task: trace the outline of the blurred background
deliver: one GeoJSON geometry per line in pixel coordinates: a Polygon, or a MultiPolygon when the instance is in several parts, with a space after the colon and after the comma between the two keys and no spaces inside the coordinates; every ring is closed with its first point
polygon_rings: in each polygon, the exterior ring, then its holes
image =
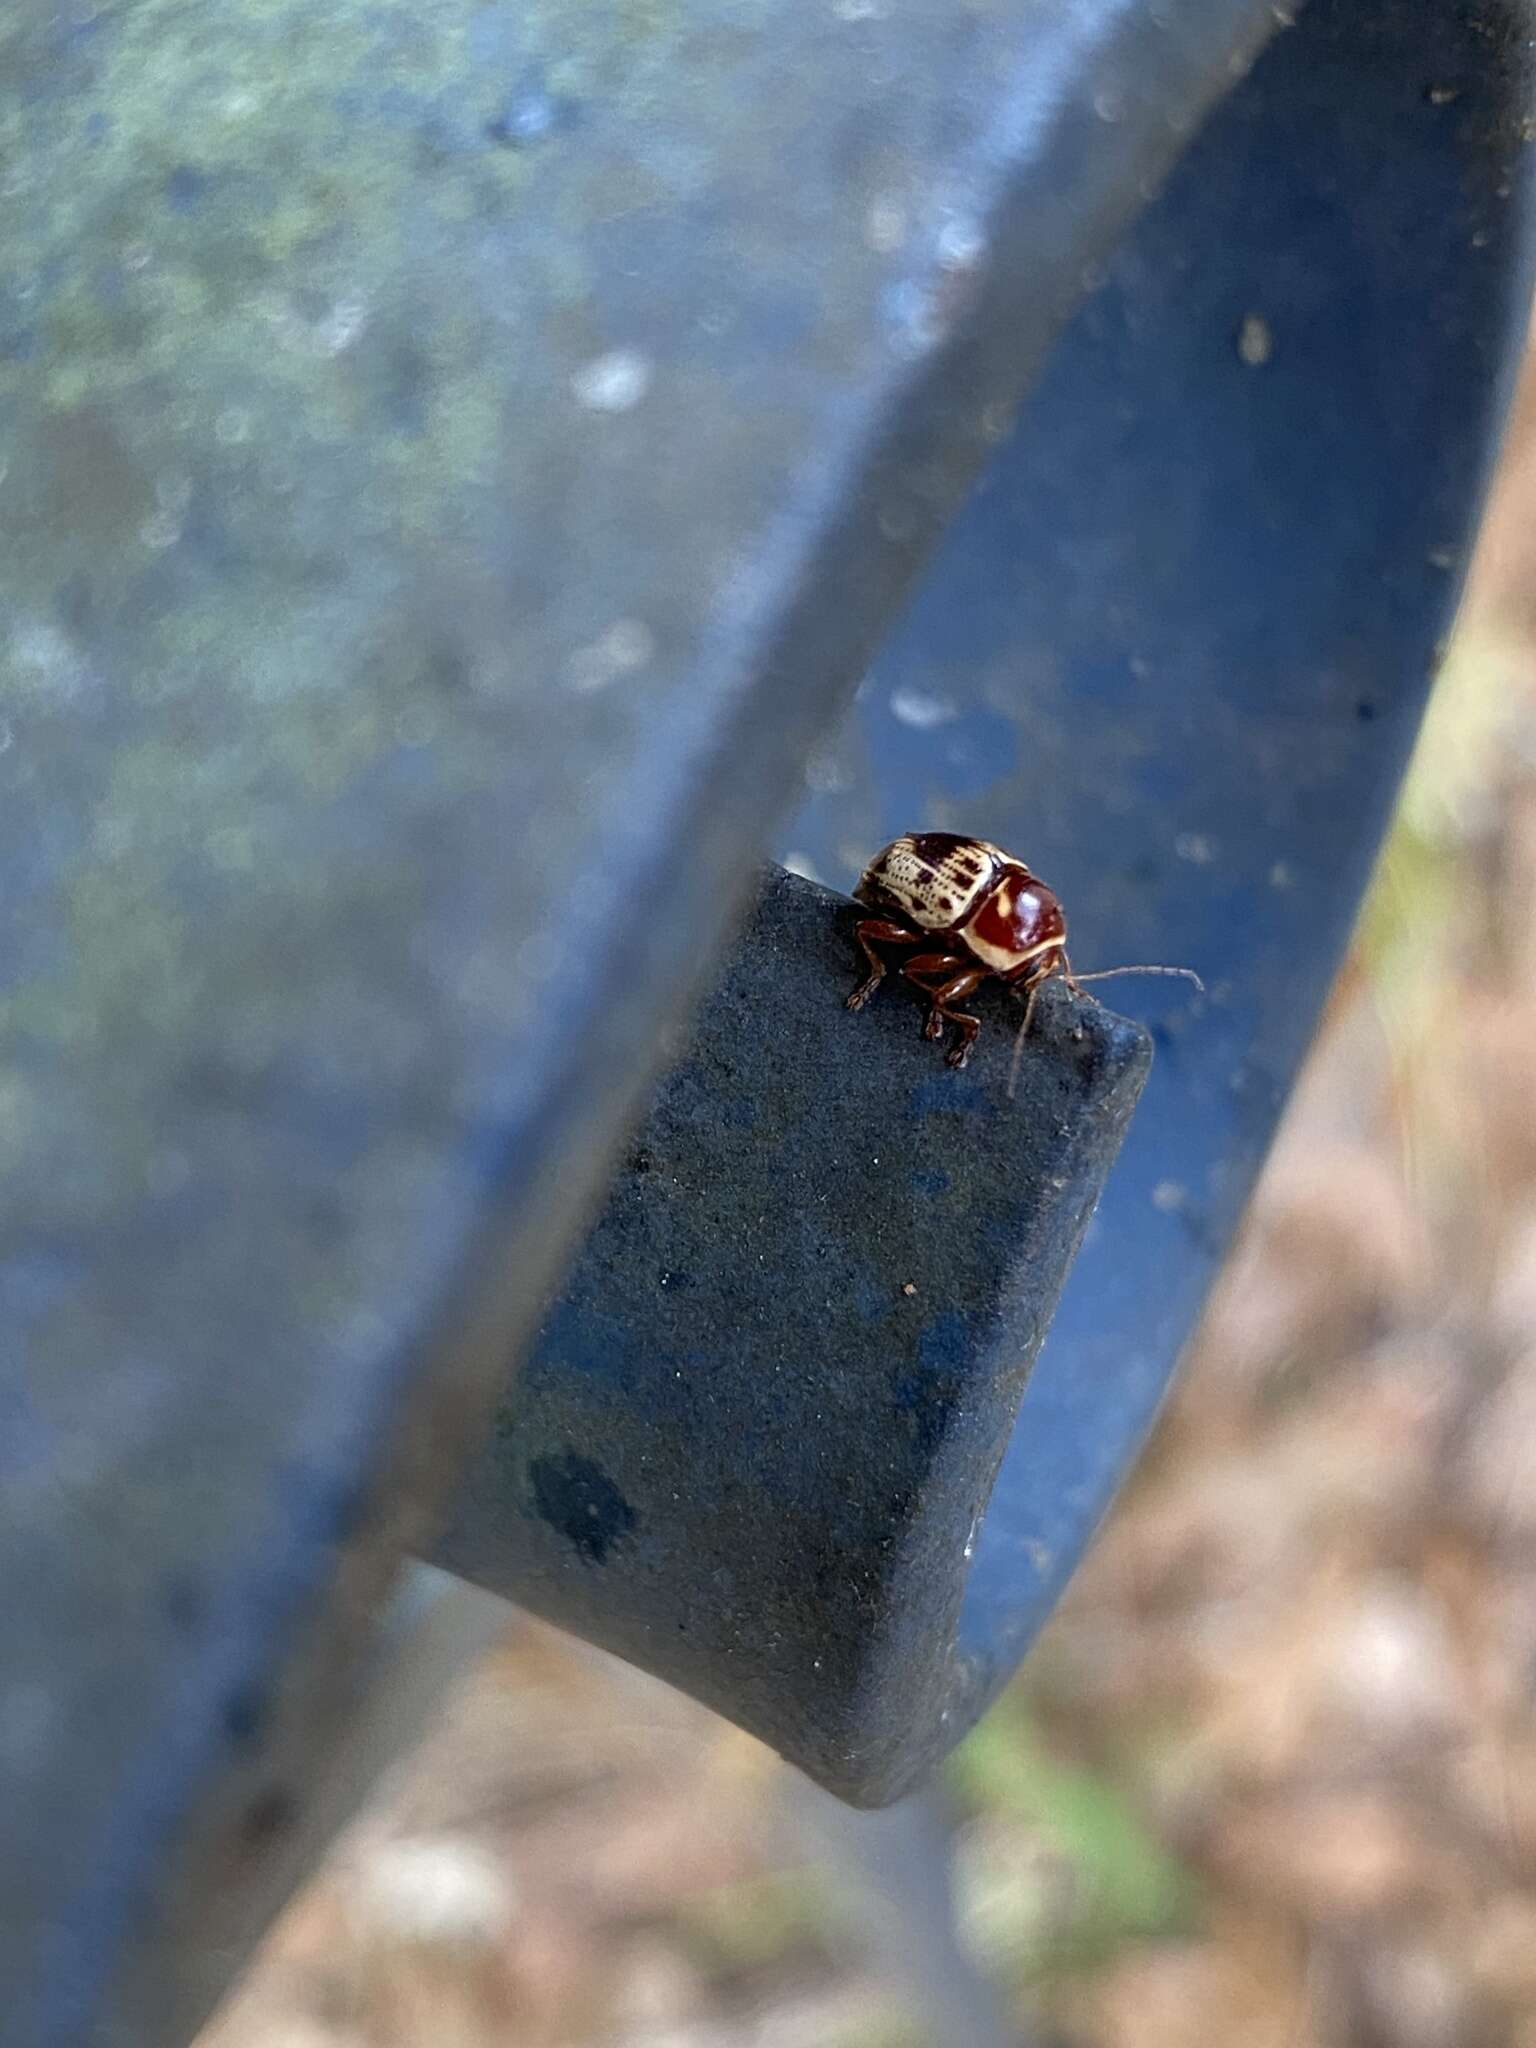
{"type": "Polygon", "coordinates": [[[1145,2048],[1225,2040],[1255,2048],[1536,2048],[1536,950],[1536,361],[1527,368],[1474,570],[1397,824],[1349,961],[1232,1259],[1150,1448],[1059,1611],[1009,1693],[954,1758],[935,1802],[888,1820],[840,1814],[754,1743],[658,1685],[532,1622],[514,1619],[420,1751],[397,1770],[290,1913],[201,2048],[961,2048],[992,2039],[1145,2048]]]}

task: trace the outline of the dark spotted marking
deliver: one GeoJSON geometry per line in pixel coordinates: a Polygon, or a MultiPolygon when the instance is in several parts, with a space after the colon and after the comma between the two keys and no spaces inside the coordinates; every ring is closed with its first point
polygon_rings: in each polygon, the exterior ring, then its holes
{"type": "Polygon", "coordinates": [[[963,843],[960,835],[938,832],[910,835],[911,846],[917,857],[931,866],[938,867],[948,858],[961,849],[963,843]]]}

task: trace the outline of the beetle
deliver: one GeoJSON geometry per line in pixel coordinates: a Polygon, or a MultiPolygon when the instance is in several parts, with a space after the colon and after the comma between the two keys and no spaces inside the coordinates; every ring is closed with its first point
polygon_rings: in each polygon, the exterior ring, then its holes
{"type": "Polygon", "coordinates": [[[862,1010],[889,971],[877,947],[926,947],[903,963],[901,972],[930,999],[923,1037],[939,1041],[949,1023],[958,1031],[945,1057],[951,1067],[964,1067],[980,1030],[980,1019],[956,1007],[992,978],[1026,996],[1021,1042],[1040,986],[1057,975],[1077,994],[1085,981],[1131,972],[1180,974],[1200,983],[1193,970],[1155,967],[1121,968],[1086,976],[1074,975],[1066,949],[1067,924],[1060,897],[1019,859],[988,841],[942,831],[902,835],[883,848],[866,867],[854,894],[858,902],[876,914],[859,920],[854,932],[870,971],[846,1000],[849,1010],[862,1010]]]}

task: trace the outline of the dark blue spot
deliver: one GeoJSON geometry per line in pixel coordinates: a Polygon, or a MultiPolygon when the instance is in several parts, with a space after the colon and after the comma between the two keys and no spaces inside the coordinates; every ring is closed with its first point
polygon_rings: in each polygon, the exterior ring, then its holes
{"type": "Polygon", "coordinates": [[[867,1322],[878,1320],[889,1312],[891,1305],[890,1286],[879,1284],[867,1277],[863,1277],[854,1282],[849,1292],[852,1307],[861,1319],[867,1322]]]}
{"type": "Polygon", "coordinates": [[[244,1744],[252,1740],[259,1731],[267,1713],[267,1696],[264,1689],[254,1684],[240,1687],[226,1699],[222,1713],[223,1724],[233,1742],[244,1744]]]}
{"type": "Polygon", "coordinates": [[[180,164],[173,169],[166,180],[166,197],[173,210],[180,212],[192,212],[206,193],[207,181],[203,174],[189,164],[180,164]]]}
{"type": "Polygon", "coordinates": [[[580,1556],[591,1563],[602,1563],[613,1545],[633,1531],[636,1513],[607,1474],[595,1462],[569,1450],[561,1455],[534,1459],[528,1469],[535,1507],[540,1518],[570,1541],[580,1556]]]}
{"type": "Polygon", "coordinates": [[[201,1627],[207,1617],[208,1605],[206,1591],[198,1574],[193,1571],[177,1571],[167,1575],[161,1584],[160,1603],[168,1624],[178,1635],[191,1636],[201,1627]]]}
{"type": "Polygon", "coordinates": [[[918,1169],[911,1175],[911,1185],[914,1193],[925,1196],[932,1197],[943,1194],[950,1187],[950,1175],[942,1169],[918,1169]]]}
{"type": "Polygon", "coordinates": [[[986,1091],[979,1080],[968,1077],[965,1073],[948,1068],[935,1052],[935,1072],[933,1078],[917,1085],[912,1091],[910,1101],[910,1116],[921,1119],[935,1112],[971,1114],[988,1110],[986,1091]]]}
{"type": "Polygon", "coordinates": [[[977,1367],[981,1319],[973,1313],[959,1310],[943,1310],[925,1322],[919,1338],[917,1367],[902,1374],[893,1387],[896,1408],[908,1417],[920,1452],[930,1456],[945,1436],[977,1367]]]}

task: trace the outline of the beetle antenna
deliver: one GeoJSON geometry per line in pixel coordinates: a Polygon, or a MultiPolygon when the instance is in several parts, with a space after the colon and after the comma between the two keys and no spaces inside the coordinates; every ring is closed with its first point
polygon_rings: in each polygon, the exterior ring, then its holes
{"type": "Polygon", "coordinates": [[[1158,975],[1184,978],[1192,982],[1202,994],[1206,992],[1203,980],[1193,969],[1162,965],[1139,964],[1125,966],[1083,974],[1072,974],[1068,978],[1073,985],[1099,981],[1124,975],[1158,975]]]}
{"type": "Polygon", "coordinates": [[[1018,1077],[1026,1039],[1030,1026],[1041,982],[1037,981],[1030,988],[1026,1000],[1023,1018],[1017,1030],[1007,1085],[1007,1096],[1011,1101],[1015,1097],[1018,1077]]]}

